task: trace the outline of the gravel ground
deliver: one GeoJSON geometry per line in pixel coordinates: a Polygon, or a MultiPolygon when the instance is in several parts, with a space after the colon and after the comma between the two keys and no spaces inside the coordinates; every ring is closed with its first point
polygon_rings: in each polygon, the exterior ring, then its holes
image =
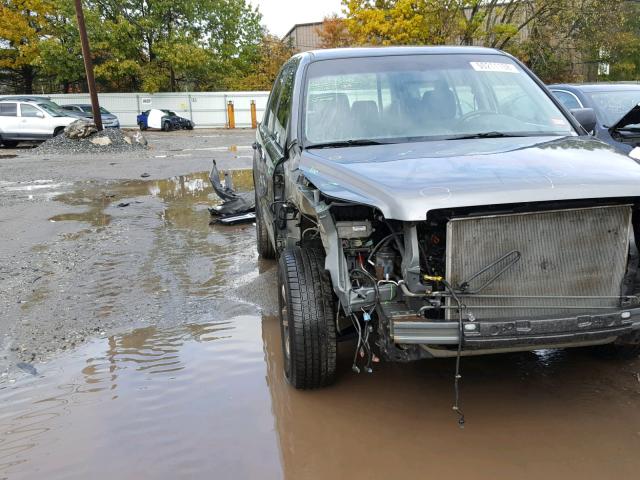
{"type": "Polygon", "coordinates": [[[3,371],[15,369],[20,362],[41,362],[60,351],[71,349],[94,337],[137,326],[179,322],[184,318],[197,318],[208,313],[217,294],[216,281],[202,276],[208,271],[220,272],[215,266],[223,263],[233,278],[243,278],[236,297],[256,298],[256,287],[252,286],[255,255],[253,226],[249,225],[236,229],[218,229],[208,226],[209,215],[206,209],[217,201],[208,182],[211,159],[215,158],[221,170],[242,170],[251,166],[253,130],[198,130],[191,132],[148,132],[149,149],[106,153],[78,154],[43,153],[43,149],[25,145],[12,149],[0,148],[0,383],[3,371]],[[237,243],[238,237],[244,238],[240,254],[248,256],[236,266],[228,263],[229,248],[237,243]]]}
{"type": "Polygon", "coordinates": [[[106,129],[89,137],[80,139],[72,139],[63,134],[53,137],[37,147],[36,152],[48,154],[74,154],[97,153],[111,153],[130,152],[143,150],[147,147],[137,143],[131,137],[131,143],[125,141],[127,134],[119,129],[106,129]],[[97,145],[91,142],[98,138],[109,138],[112,144],[106,145],[97,145]]]}

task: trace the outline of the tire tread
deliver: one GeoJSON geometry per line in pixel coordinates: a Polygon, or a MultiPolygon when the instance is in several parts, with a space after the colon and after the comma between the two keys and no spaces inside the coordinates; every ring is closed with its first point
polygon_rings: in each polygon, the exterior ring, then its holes
{"type": "Polygon", "coordinates": [[[281,268],[288,287],[289,319],[294,324],[289,326],[291,350],[291,369],[289,381],[298,389],[312,389],[326,386],[334,382],[336,369],[336,332],[333,311],[333,300],[330,280],[324,268],[324,257],[321,251],[296,247],[283,252],[281,258],[281,268]]]}

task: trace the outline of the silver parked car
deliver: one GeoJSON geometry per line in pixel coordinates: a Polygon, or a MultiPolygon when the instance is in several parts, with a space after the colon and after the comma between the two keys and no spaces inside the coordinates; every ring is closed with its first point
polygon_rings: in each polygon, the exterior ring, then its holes
{"type": "Polygon", "coordinates": [[[325,386],[335,379],[337,340],[356,336],[353,371],[369,370],[376,360],[406,362],[420,359],[540,349],[590,346],[610,354],[637,355],[640,351],[640,254],[640,164],[587,134],[596,122],[593,109],[566,110],[533,73],[512,56],[492,49],[468,47],[407,47],[312,51],[296,55],[284,65],[273,86],[264,118],[256,133],[254,168],[258,252],[265,258],[279,258],[278,288],[285,375],[297,389],[325,386]]]}
{"type": "MultiPolygon", "coordinates": [[[[82,118],[93,119],[92,105],[88,104],[66,104],[61,106],[62,109],[73,113],[82,117],[82,118]]],[[[120,123],[118,117],[108,111],[104,108],[100,106],[101,117],[104,128],[120,128],[120,123]]]]}

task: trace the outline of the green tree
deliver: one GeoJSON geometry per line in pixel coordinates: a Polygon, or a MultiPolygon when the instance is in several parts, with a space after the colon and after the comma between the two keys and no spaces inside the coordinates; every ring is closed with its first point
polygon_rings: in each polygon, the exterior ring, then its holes
{"type": "Polygon", "coordinates": [[[0,4],[0,69],[10,73],[15,88],[27,93],[33,93],[33,86],[37,71],[37,64],[40,54],[41,40],[49,32],[50,26],[49,17],[54,11],[54,4],[48,0],[3,0],[0,4]]]}
{"type": "Polygon", "coordinates": [[[295,53],[291,44],[281,40],[273,35],[265,34],[260,44],[254,53],[252,60],[252,66],[247,75],[237,75],[229,77],[230,81],[225,86],[230,89],[249,90],[270,90],[273,83],[282,65],[295,53]]]}
{"type": "Polygon", "coordinates": [[[260,24],[260,13],[245,0],[159,0],[152,2],[144,0],[97,0],[93,4],[104,20],[109,34],[101,44],[104,48],[104,65],[97,59],[97,70],[103,79],[112,81],[119,78],[133,78],[140,73],[142,77],[142,88],[147,91],[176,90],[201,86],[210,83],[207,72],[211,72],[214,77],[218,77],[217,72],[223,71],[223,66],[233,60],[241,59],[247,49],[253,50],[259,42],[262,31],[260,24]],[[113,46],[115,37],[130,47],[126,50],[116,48],[116,52],[109,51],[106,47],[113,46]],[[136,70],[131,62],[122,63],[125,59],[135,62],[141,71],[136,70]]]}

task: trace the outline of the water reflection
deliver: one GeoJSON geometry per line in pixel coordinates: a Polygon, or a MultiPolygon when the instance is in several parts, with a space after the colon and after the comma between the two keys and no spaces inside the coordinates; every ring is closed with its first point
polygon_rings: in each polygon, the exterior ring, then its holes
{"type": "Polygon", "coordinates": [[[237,312],[245,314],[203,324],[190,324],[174,328],[148,327],[93,343],[50,367],[40,382],[0,390],[0,399],[6,407],[0,415],[0,478],[33,478],[44,474],[48,478],[111,478],[115,475],[125,478],[202,478],[216,471],[225,472],[225,478],[282,478],[266,385],[260,330],[260,317],[256,317],[252,308],[237,305],[237,312]],[[69,382],[61,387],[55,383],[69,382]]]}
{"type": "MultiPolygon", "coordinates": [[[[89,313],[101,321],[143,311],[150,312],[149,304],[158,305],[155,310],[164,309],[164,314],[178,315],[188,298],[195,299],[225,298],[236,284],[249,281],[258,277],[254,227],[250,224],[230,227],[209,225],[210,216],[207,209],[218,201],[208,183],[208,171],[195,174],[151,181],[143,180],[104,183],[88,182],[80,185],[73,191],[56,197],[56,201],[83,210],[52,216],[50,221],[77,222],[79,231],[65,234],[61,238],[70,245],[60,247],[72,250],[82,260],[72,267],[77,276],[65,289],[77,296],[77,303],[65,301],[64,308],[79,312],[69,313],[69,318],[89,313]]],[[[44,309],[62,287],[49,277],[41,279],[22,307],[37,314],[37,308],[44,309]]],[[[234,184],[241,190],[252,189],[252,175],[250,170],[235,170],[233,174],[234,184]]],[[[52,256],[43,254],[43,262],[52,256]]]]}
{"type": "Polygon", "coordinates": [[[624,367],[595,360],[583,351],[549,351],[465,359],[463,363],[463,400],[468,423],[464,430],[459,429],[451,408],[453,363],[448,360],[433,360],[407,364],[381,364],[373,375],[354,375],[349,371],[348,345],[342,345],[338,384],[328,389],[309,392],[296,391],[287,385],[283,376],[278,321],[275,317],[265,317],[262,330],[270,389],[285,478],[471,478],[475,479],[618,478],[633,475],[640,466],[635,450],[640,446],[640,415],[636,409],[628,410],[640,400],[640,387],[631,374],[639,362],[624,367]]]}
{"type": "Polygon", "coordinates": [[[469,425],[461,431],[451,410],[451,360],[425,361],[407,365],[381,364],[373,375],[352,375],[349,369],[350,344],[341,344],[338,384],[325,390],[302,392],[292,389],[283,377],[278,318],[256,316],[254,308],[239,304],[209,322],[170,328],[148,327],[93,343],[43,369],[44,377],[16,387],[0,386],[0,478],[133,478],[204,478],[215,472],[214,478],[394,478],[401,476],[420,478],[634,478],[640,462],[634,452],[639,448],[640,415],[636,409],[640,388],[633,374],[639,363],[613,364],[595,360],[583,351],[543,352],[464,359],[463,399],[469,425]]]}

